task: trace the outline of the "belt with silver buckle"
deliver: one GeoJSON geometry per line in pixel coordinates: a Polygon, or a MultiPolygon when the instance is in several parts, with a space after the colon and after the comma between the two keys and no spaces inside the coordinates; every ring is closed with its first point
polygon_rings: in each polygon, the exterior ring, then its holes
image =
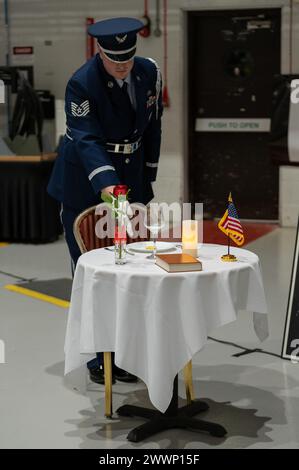
{"type": "Polygon", "coordinates": [[[141,143],[141,136],[137,141],[129,143],[106,143],[105,147],[108,152],[118,153],[125,154],[131,154],[133,153],[140,147],[141,143]]]}

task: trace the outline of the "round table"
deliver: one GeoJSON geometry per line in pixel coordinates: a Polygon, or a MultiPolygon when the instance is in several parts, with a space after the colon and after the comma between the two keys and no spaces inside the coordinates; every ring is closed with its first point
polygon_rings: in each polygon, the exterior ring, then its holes
{"type": "Polygon", "coordinates": [[[231,253],[238,257],[236,262],[223,262],[220,258],[227,251],[225,246],[205,244],[199,247],[199,258],[204,269],[199,272],[167,273],[146,257],[146,254],[127,255],[127,263],[123,265],[114,265],[114,253],[104,249],[93,250],[82,255],[79,259],[74,277],[65,344],[65,375],[94,358],[97,351],[114,351],[116,365],[137,376],[144,381],[148,389],[150,400],[160,413],[167,413],[173,399],[174,381],[178,373],[206,343],[209,333],[216,328],[236,320],[238,310],[247,310],[253,312],[267,313],[267,309],[258,256],[248,250],[231,247],[231,253]]]}

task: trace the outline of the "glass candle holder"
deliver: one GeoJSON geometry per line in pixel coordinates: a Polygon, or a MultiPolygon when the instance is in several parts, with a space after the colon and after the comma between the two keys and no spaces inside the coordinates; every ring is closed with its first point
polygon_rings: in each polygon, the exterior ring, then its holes
{"type": "Polygon", "coordinates": [[[197,246],[198,242],[198,221],[196,220],[184,220],[182,223],[182,252],[186,254],[190,254],[192,256],[196,258],[198,255],[198,250],[197,246]]]}

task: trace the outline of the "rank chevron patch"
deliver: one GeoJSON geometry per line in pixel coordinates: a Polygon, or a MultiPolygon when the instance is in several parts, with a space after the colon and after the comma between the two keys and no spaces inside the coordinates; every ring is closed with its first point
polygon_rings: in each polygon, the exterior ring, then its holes
{"type": "Polygon", "coordinates": [[[71,104],[71,112],[73,116],[82,117],[82,116],[86,116],[90,111],[89,101],[87,100],[78,105],[72,101],[71,104]]]}

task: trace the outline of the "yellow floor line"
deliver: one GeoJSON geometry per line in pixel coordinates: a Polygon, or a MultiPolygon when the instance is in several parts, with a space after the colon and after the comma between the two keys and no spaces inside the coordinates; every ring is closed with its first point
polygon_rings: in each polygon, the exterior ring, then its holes
{"type": "Polygon", "coordinates": [[[5,242],[0,242],[0,247],[4,247],[10,244],[5,242]]]}
{"type": "Polygon", "coordinates": [[[69,301],[62,300],[58,298],[44,294],[19,286],[15,285],[8,285],[4,285],[5,289],[25,295],[30,297],[50,303],[63,308],[67,308],[71,305],[69,301]]]}

